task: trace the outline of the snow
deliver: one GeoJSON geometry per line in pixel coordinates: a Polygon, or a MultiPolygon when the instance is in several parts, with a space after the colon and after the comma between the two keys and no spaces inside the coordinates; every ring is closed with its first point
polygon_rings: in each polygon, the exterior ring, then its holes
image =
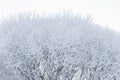
{"type": "Polygon", "coordinates": [[[26,14],[22,14],[4,21],[0,24],[0,79],[3,80],[111,80],[109,79],[115,80],[119,80],[120,78],[120,64],[119,66],[120,58],[120,44],[119,42],[120,38],[120,34],[110,30],[111,29],[105,29],[101,28],[101,26],[94,24],[89,17],[87,18],[82,18],[79,16],[66,15],[62,16],[51,17],[47,16],[48,17],[40,16],[32,16],[32,17],[26,14]]]}

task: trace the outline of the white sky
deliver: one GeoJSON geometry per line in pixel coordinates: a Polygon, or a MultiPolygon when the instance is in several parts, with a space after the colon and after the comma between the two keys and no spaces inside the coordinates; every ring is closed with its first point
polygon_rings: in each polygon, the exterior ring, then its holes
{"type": "Polygon", "coordinates": [[[26,12],[33,11],[37,13],[38,14],[42,13],[41,12],[45,13],[44,12],[48,14],[50,13],[54,14],[55,13],[59,13],[57,12],[65,10],[73,12],[76,14],[77,13],[81,15],[84,15],[89,14],[94,18],[95,22],[99,24],[108,26],[113,29],[119,31],[120,31],[120,0],[0,0],[0,19],[2,16],[7,17],[12,14],[17,13],[22,11],[26,12]]]}

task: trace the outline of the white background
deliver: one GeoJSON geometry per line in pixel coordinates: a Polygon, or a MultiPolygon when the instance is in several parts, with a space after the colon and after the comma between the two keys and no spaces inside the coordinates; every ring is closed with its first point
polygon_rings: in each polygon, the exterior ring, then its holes
{"type": "Polygon", "coordinates": [[[76,14],[83,15],[89,14],[90,15],[94,18],[95,23],[100,24],[106,26],[110,26],[108,27],[114,29],[112,30],[120,31],[120,0],[0,0],[0,17],[2,20],[2,17],[7,17],[16,13],[23,12],[34,12],[38,14],[44,13],[49,14],[49,13],[53,14],[57,13],[64,11],[70,11],[76,14]]]}

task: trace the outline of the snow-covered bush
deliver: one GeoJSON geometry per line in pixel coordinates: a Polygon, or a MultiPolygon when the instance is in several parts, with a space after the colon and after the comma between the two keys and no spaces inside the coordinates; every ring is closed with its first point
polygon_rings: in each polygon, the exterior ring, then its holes
{"type": "Polygon", "coordinates": [[[120,45],[119,40],[120,42],[120,36],[119,34],[109,30],[103,29],[99,26],[95,24],[91,21],[91,19],[86,18],[82,18],[78,16],[66,15],[62,16],[46,17],[35,16],[23,14],[16,17],[12,17],[8,20],[4,20],[0,25],[0,80],[119,80],[120,78],[120,45]]]}

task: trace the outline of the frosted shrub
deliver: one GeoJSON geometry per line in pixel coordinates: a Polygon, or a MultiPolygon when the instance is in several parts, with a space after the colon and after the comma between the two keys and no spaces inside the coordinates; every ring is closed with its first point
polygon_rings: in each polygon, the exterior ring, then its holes
{"type": "Polygon", "coordinates": [[[120,78],[120,63],[119,65],[120,59],[120,52],[119,33],[116,34],[115,32],[109,30],[103,29],[99,26],[93,23],[92,23],[91,19],[86,18],[86,19],[82,18],[78,16],[66,16],[68,15],[62,16],[50,17],[28,16],[24,14],[24,16],[22,15],[18,16],[15,18],[11,18],[2,22],[0,25],[0,80],[119,80],[120,78]]]}

